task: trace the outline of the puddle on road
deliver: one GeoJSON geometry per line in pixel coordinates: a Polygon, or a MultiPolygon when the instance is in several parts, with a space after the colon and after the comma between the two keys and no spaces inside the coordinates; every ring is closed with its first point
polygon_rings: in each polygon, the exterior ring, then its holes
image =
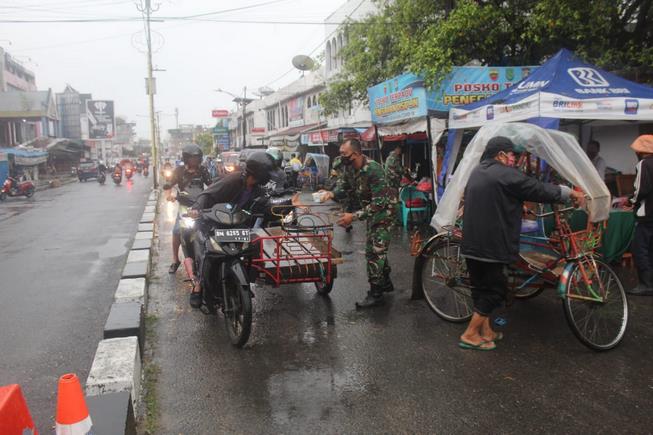
{"type": "Polygon", "coordinates": [[[110,239],[103,245],[99,246],[97,250],[100,259],[104,259],[117,257],[123,255],[126,251],[127,246],[129,239],[125,237],[119,237],[110,239]]]}
{"type": "Polygon", "coordinates": [[[339,371],[330,368],[289,371],[274,375],[268,381],[269,404],[271,405],[272,417],[276,424],[287,425],[294,421],[307,421],[324,420],[334,411],[340,410],[347,406],[348,394],[367,391],[366,383],[362,376],[351,368],[339,371]]]}

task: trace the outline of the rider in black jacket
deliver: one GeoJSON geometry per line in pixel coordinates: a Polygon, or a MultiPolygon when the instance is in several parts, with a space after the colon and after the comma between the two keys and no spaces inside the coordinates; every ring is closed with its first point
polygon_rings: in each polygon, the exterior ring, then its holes
{"type": "MultiPolygon", "coordinates": [[[[190,187],[194,187],[201,192],[205,186],[211,185],[211,178],[205,167],[201,166],[203,152],[197,144],[187,144],[182,151],[182,158],[185,165],[177,167],[174,171],[170,181],[163,186],[164,191],[167,191],[167,200],[174,200],[169,191],[176,185],[180,191],[185,191],[190,187]]],[[[181,244],[181,239],[179,223],[180,218],[178,214],[172,233],[173,235],[172,241],[173,261],[169,268],[169,273],[174,274],[180,266],[179,251],[181,244]]]]}
{"type": "MultiPolygon", "coordinates": [[[[225,176],[205,190],[199,195],[195,203],[188,212],[189,217],[198,218],[201,210],[211,208],[214,204],[229,203],[239,208],[263,213],[269,211],[271,204],[263,187],[269,180],[274,168],[272,159],[263,151],[253,153],[248,157],[244,170],[240,172],[235,172],[225,176]],[[260,209],[253,210],[254,206],[260,209]]],[[[201,291],[198,278],[192,277],[193,287],[190,297],[190,305],[194,308],[199,308],[202,302],[201,297],[201,291]]],[[[286,205],[292,201],[276,202],[274,205],[286,205]]],[[[204,257],[201,253],[197,253],[200,259],[204,257]]],[[[201,225],[198,230],[201,231],[201,225]]]]}

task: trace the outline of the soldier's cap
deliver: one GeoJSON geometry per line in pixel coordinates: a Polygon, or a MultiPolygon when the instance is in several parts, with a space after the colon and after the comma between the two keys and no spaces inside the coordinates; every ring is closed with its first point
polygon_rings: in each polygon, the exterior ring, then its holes
{"type": "Polygon", "coordinates": [[[485,150],[482,156],[481,160],[493,159],[501,152],[506,152],[515,151],[515,147],[513,143],[509,138],[501,136],[496,136],[489,140],[485,150]]]}

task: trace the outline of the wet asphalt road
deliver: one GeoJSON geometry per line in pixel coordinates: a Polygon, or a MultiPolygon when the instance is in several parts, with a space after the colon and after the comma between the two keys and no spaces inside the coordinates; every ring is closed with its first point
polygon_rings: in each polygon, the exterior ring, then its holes
{"type": "Polygon", "coordinates": [[[345,252],[346,263],[339,268],[339,276],[330,298],[319,297],[309,284],[257,290],[253,333],[247,346],[241,350],[230,347],[221,317],[205,316],[188,308],[187,289],[181,268],[175,277],[166,274],[170,259],[170,231],[175,213],[173,204],[162,205],[155,281],[150,287],[150,312],[158,316],[152,354],[159,371],[157,391],[160,412],[158,434],[267,433],[651,433],[653,422],[653,298],[632,298],[630,328],[623,343],[614,351],[598,354],[580,344],[567,326],[559,300],[549,293],[520,303],[501,313],[508,321],[504,339],[493,353],[461,350],[456,345],[465,325],[443,322],[421,301],[410,301],[412,259],[408,253],[408,240],[400,232],[389,251],[396,290],[385,307],[366,312],[355,312],[353,303],[364,294],[366,282],[361,224],[356,225],[352,236],[337,230],[335,246],[345,252]]]}
{"type": "Polygon", "coordinates": [[[32,199],[10,198],[0,206],[0,385],[20,383],[37,427],[42,434],[51,433],[56,406],[57,377],[68,372],[75,372],[83,383],[86,379],[106,320],[128,251],[151,188],[151,179],[145,179],[137,175],[134,182],[116,187],[113,183],[100,186],[97,182],[75,183],[39,192],[32,199]]]}

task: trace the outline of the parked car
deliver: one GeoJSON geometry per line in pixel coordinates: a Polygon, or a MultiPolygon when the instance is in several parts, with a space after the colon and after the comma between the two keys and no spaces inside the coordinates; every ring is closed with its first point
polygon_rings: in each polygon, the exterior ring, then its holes
{"type": "Polygon", "coordinates": [[[88,179],[97,178],[98,174],[98,167],[96,162],[88,161],[80,162],[77,171],[77,175],[80,182],[87,181],[88,179]]]}

